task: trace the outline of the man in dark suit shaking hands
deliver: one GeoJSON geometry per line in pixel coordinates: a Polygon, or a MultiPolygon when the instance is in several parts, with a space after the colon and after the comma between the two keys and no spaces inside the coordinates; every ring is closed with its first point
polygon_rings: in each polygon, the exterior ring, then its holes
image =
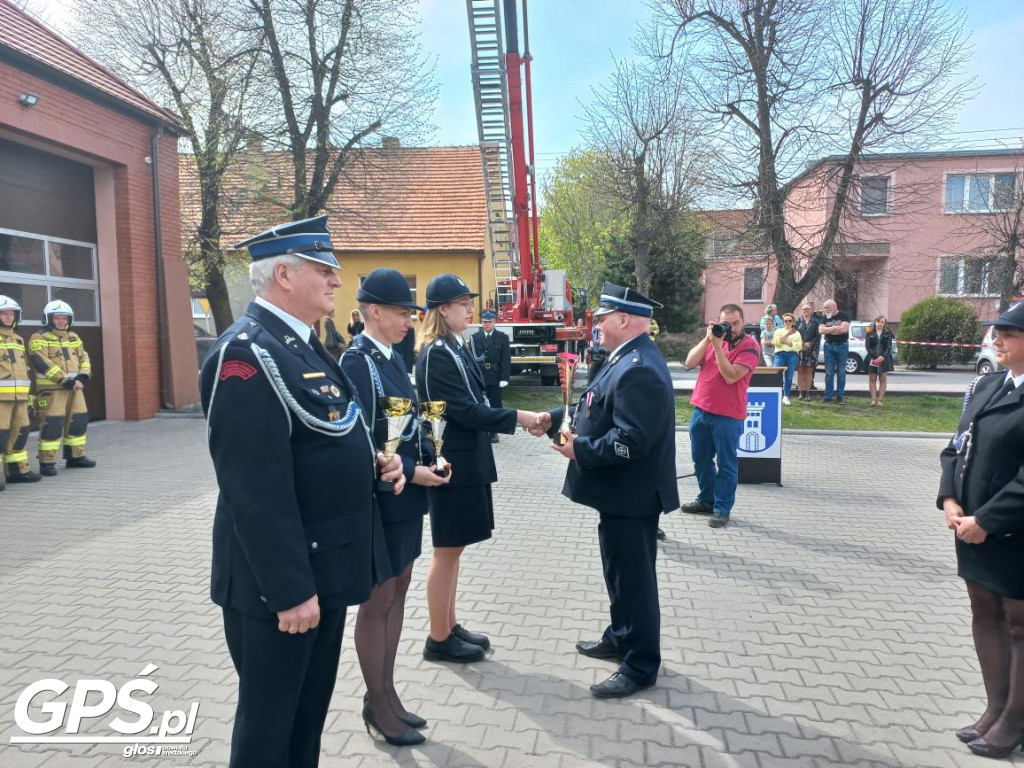
{"type": "Polygon", "coordinates": [[[600,515],[598,530],[604,575],[610,601],[611,620],[599,642],[580,641],[575,645],[579,654],[619,662],[619,670],[606,680],[590,687],[595,697],[622,698],[654,685],[660,666],[660,611],[656,573],[656,535],[660,513],[679,508],[675,461],[674,397],[671,377],[665,359],[648,335],[653,308],[661,305],[631,289],[606,283],[593,321],[600,325],[604,346],[611,351],[608,359],[570,414],[557,409],[545,415],[550,436],[567,426],[567,443],[552,446],[570,460],[562,493],[576,502],[596,509],[600,515]]]}
{"type": "Polygon", "coordinates": [[[380,517],[372,498],[376,472],[401,490],[405,480],[399,458],[387,462],[377,453],[353,387],[310,327],[332,308],[338,266],[326,228],[326,216],[278,226],[236,246],[250,249],[250,279],[257,298],[211,349],[201,369],[202,401],[208,424],[208,442],[220,491],[213,526],[212,600],[222,607],[227,646],[240,680],[229,764],[236,768],[317,766],[322,732],[336,677],[347,606],[362,603],[389,573],[380,517]]]}
{"type": "MultiPolygon", "coordinates": [[[[470,342],[473,353],[482,371],[486,385],[485,392],[491,407],[502,408],[502,389],[509,384],[511,372],[510,338],[503,332],[495,329],[496,312],[486,310],[481,313],[481,329],[472,335],[470,342]]],[[[491,443],[500,442],[497,433],[491,433],[491,443]]]]}

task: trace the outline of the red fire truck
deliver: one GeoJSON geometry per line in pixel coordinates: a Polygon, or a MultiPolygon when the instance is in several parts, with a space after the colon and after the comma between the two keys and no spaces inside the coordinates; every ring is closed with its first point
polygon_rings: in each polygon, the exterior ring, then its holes
{"type": "Polygon", "coordinates": [[[526,0],[466,0],[472,49],[472,76],[488,212],[488,233],[497,289],[486,303],[499,315],[495,325],[511,338],[512,373],[538,372],[544,385],[557,384],[556,354],[561,351],[584,352],[587,329],[574,323],[572,292],[564,271],[542,268],[538,251],[538,226],[531,95],[531,75],[526,0]],[[519,27],[517,7],[521,1],[523,50],[519,52],[519,27]]]}

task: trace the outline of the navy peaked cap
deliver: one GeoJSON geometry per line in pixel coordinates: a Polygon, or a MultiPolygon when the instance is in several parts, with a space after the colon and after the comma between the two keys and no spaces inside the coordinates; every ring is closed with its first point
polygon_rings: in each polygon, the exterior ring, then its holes
{"type": "Polygon", "coordinates": [[[494,311],[490,310],[484,310],[480,316],[482,321],[493,321],[497,319],[497,315],[494,311]]]}
{"type": "Polygon", "coordinates": [[[427,285],[426,296],[428,308],[433,308],[465,296],[475,297],[480,294],[471,291],[468,285],[458,276],[448,273],[438,275],[427,285]]]}
{"type": "Polygon", "coordinates": [[[1024,329],[1024,301],[1020,301],[1014,306],[995,320],[983,322],[982,326],[994,326],[997,328],[1009,328],[1024,329]]]}
{"type": "Polygon", "coordinates": [[[287,223],[276,226],[235,245],[235,249],[248,249],[253,262],[281,255],[294,255],[338,269],[339,265],[333,253],[334,248],[327,230],[327,214],[316,217],[287,223]]]}
{"type": "Polygon", "coordinates": [[[610,283],[604,283],[598,306],[593,315],[598,316],[617,311],[645,317],[652,317],[654,308],[663,308],[662,304],[647,297],[632,288],[620,286],[610,283]]]}
{"type": "Polygon", "coordinates": [[[414,302],[407,280],[398,270],[390,268],[377,268],[364,278],[357,293],[357,301],[363,303],[373,303],[383,305],[403,307],[419,310],[423,308],[414,302]]]}

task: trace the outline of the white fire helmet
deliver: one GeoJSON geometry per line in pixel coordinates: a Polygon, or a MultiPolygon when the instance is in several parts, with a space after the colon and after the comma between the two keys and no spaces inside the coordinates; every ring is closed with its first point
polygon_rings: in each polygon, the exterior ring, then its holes
{"type": "Polygon", "coordinates": [[[61,300],[54,300],[45,305],[44,310],[45,324],[48,328],[53,326],[53,315],[69,315],[68,329],[73,324],[74,316],[74,312],[71,306],[67,303],[61,300]]]}
{"type": "Polygon", "coordinates": [[[20,305],[11,298],[5,295],[0,295],[0,311],[9,310],[13,310],[15,313],[15,319],[12,327],[16,327],[20,324],[22,313],[20,305]]]}

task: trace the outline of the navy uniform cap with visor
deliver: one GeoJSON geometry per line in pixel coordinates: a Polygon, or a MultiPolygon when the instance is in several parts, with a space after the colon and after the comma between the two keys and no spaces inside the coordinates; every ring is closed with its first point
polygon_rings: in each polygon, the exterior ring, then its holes
{"type": "Polygon", "coordinates": [[[610,283],[605,283],[602,290],[598,306],[593,312],[593,316],[596,317],[614,312],[619,312],[646,317],[652,317],[654,308],[663,308],[662,304],[647,297],[632,288],[620,286],[610,283]]]}
{"type": "Polygon", "coordinates": [[[1024,330],[1024,301],[1020,301],[1013,307],[995,320],[983,322],[982,326],[993,326],[997,329],[1002,328],[1008,328],[1024,330]]]}
{"type": "Polygon", "coordinates": [[[490,310],[484,310],[480,316],[482,321],[494,321],[497,319],[497,315],[494,311],[490,310]]]}
{"type": "Polygon", "coordinates": [[[414,302],[407,280],[400,271],[390,268],[377,268],[364,278],[357,294],[357,301],[361,303],[385,305],[421,310],[422,308],[414,302]]]}
{"type": "Polygon", "coordinates": [[[471,291],[467,284],[459,276],[448,273],[443,273],[433,278],[427,286],[426,295],[428,308],[434,308],[453,301],[464,296],[476,297],[480,294],[471,291]]]}
{"type": "Polygon", "coordinates": [[[248,249],[253,262],[282,255],[292,255],[339,269],[339,265],[333,253],[334,248],[327,230],[327,214],[319,216],[278,225],[233,246],[237,250],[248,249]]]}

